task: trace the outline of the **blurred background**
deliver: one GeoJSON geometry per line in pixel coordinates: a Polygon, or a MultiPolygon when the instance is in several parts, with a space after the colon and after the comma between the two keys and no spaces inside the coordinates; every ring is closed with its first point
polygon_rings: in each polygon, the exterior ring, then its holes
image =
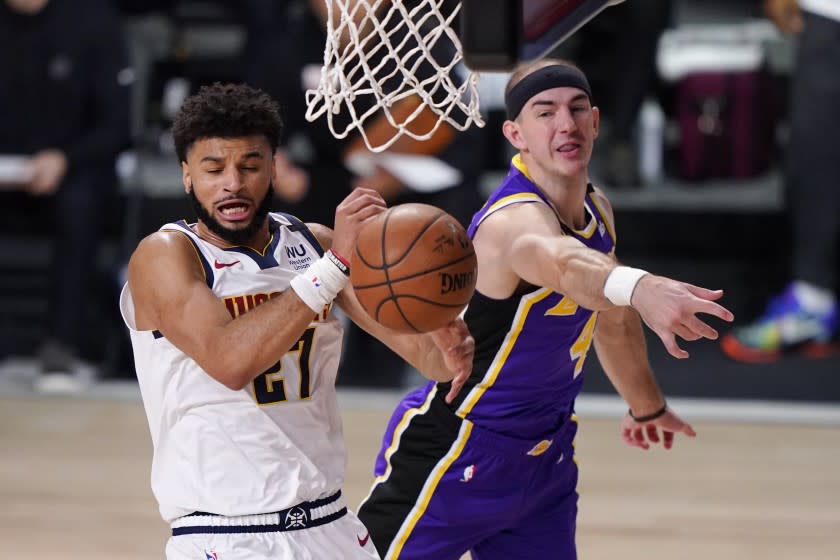
{"type": "MultiPolygon", "coordinates": [[[[334,205],[359,180],[340,158],[345,145],[331,137],[323,122],[305,123],[303,92],[318,77],[325,38],[308,0],[181,0],[171,1],[94,0],[78,3],[61,0],[3,0],[3,28],[3,121],[10,123],[0,135],[0,227],[0,385],[62,391],[104,380],[133,379],[131,348],[116,306],[126,261],[139,239],[171,220],[190,218],[168,127],[184,98],[203,84],[218,81],[247,81],[268,91],[280,101],[287,125],[275,208],[295,212],[301,219],[331,224],[334,205]],[[14,182],[17,159],[41,155],[40,193],[14,182]],[[71,383],[41,382],[41,373],[70,374],[71,383]],[[64,149],[64,169],[45,156],[64,149]],[[69,64],[77,54],[86,64],[69,64]]],[[[822,215],[838,215],[839,185],[820,160],[812,166],[822,182],[806,179],[814,192],[804,210],[796,181],[788,181],[793,107],[818,108],[815,101],[791,103],[800,34],[783,34],[766,16],[762,0],[634,0],[608,9],[560,46],[555,53],[581,64],[591,79],[604,124],[591,167],[592,182],[605,190],[614,205],[619,236],[618,255],[626,263],[705,286],[726,289],[725,304],[735,312],[741,332],[727,354],[716,341],[693,343],[691,360],[677,362],[668,358],[658,341],[650,340],[651,359],[667,394],[716,398],[840,402],[840,361],[830,344],[836,333],[837,224],[821,226],[822,215]],[[804,279],[817,287],[818,329],[789,344],[766,324],[771,301],[790,291],[791,281],[804,279]],[[803,278],[794,250],[803,236],[823,277],[803,278]],[[806,226],[795,224],[804,213],[806,226]]],[[[466,221],[507,170],[511,151],[499,130],[504,117],[501,93],[508,75],[485,73],[481,83],[482,111],[488,126],[462,133],[439,156],[465,178],[441,198],[426,198],[466,221]]],[[[404,365],[351,328],[339,379],[340,384],[381,388],[408,387],[420,382],[404,365]],[[381,356],[381,368],[366,368],[371,351],[381,356]]],[[[829,136],[836,113],[817,110],[808,125],[816,138],[796,141],[799,146],[821,145],[836,152],[829,136]]],[[[585,392],[612,394],[592,354],[585,392]]],[[[833,50],[823,47],[813,72],[837,61],[837,22],[824,16],[806,16],[835,25],[833,50]]],[[[413,200],[409,186],[389,202],[413,200]]]]}
{"type": "MultiPolygon", "coordinates": [[[[704,437],[664,456],[625,449],[616,435],[623,406],[590,352],[578,411],[582,422],[580,552],[585,558],[837,558],[840,547],[840,352],[836,349],[840,228],[840,149],[834,137],[840,125],[840,0],[791,0],[629,0],[606,10],[553,52],[577,63],[588,73],[603,123],[590,168],[592,182],[607,192],[616,213],[619,258],[626,264],[726,292],[722,302],[736,314],[735,324],[713,323],[724,339],[686,344],[689,360],[673,360],[652,335],[647,340],[653,368],[670,402],[704,437]]],[[[392,204],[415,201],[437,204],[465,223],[504,175],[513,153],[501,133],[505,73],[481,73],[480,93],[485,126],[449,136],[428,150],[436,161],[423,176],[367,175],[346,158],[360,139],[335,140],[323,120],[306,123],[304,91],[317,85],[324,54],[323,0],[0,0],[0,449],[1,544],[17,558],[146,558],[160,555],[167,534],[147,485],[151,448],[134,373],[130,342],[116,306],[128,258],[139,240],[169,221],[192,218],[169,128],[184,98],[212,81],[246,81],[277,98],[287,125],[278,158],[274,208],[331,226],[335,206],[354,185],[373,186],[392,204]],[[441,184],[428,186],[433,169],[441,184]]],[[[368,488],[372,458],[390,409],[405,391],[424,382],[418,374],[360,331],[348,327],[338,382],[349,452],[347,496],[355,506],[368,488]]]]}

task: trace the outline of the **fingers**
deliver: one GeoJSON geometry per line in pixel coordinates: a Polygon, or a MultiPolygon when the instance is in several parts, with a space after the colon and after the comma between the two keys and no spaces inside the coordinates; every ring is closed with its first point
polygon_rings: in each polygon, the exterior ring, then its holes
{"type": "Polygon", "coordinates": [[[692,313],[703,313],[717,317],[722,320],[729,322],[734,321],[734,314],[724,307],[716,303],[709,301],[699,301],[692,313]]]}
{"type": "Polygon", "coordinates": [[[663,333],[656,331],[657,334],[665,347],[667,352],[677,359],[685,359],[689,357],[689,353],[678,346],[675,339],[675,335],[671,331],[666,331],[663,333]]]}
{"type": "Polygon", "coordinates": [[[674,334],[686,341],[693,341],[698,340],[701,336],[685,325],[677,325],[674,330],[674,334]]]}
{"type": "Polygon", "coordinates": [[[373,211],[373,215],[377,214],[386,208],[386,203],[379,193],[371,189],[360,188],[356,188],[345,198],[339,206],[339,208],[345,215],[359,219],[366,217],[373,211]]]}
{"type": "Polygon", "coordinates": [[[459,375],[454,378],[451,383],[451,387],[445,398],[446,404],[451,404],[460,392],[466,381],[469,375],[459,375]]]}
{"type": "Polygon", "coordinates": [[[474,341],[470,335],[465,342],[450,351],[458,355],[453,360],[457,362],[455,371],[456,375],[451,382],[451,387],[445,398],[446,404],[451,404],[460,392],[462,388],[471,375],[474,346],[474,341]]]}
{"type": "Polygon", "coordinates": [[[647,438],[650,442],[655,443],[659,443],[660,439],[659,438],[659,434],[656,426],[652,424],[646,425],[647,438]]]}
{"type": "Polygon", "coordinates": [[[699,298],[711,301],[715,301],[719,299],[724,295],[724,291],[720,289],[716,290],[712,290],[687,283],[683,282],[683,284],[691,293],[699,298]]]}
{"type": "Polygon", "coordinates": [[[689,332],[687,334],[694,338],[688,338],[679,332],[677,334],[686,340],[696,340],[700,338],[704,338],[714,340],[718,338],[718,332],[713,328],[695,316],[691,316],[681,325],[682,329],[689,332]]]}
{"type": "Polygon", "coordinates": [[[668,450],[672,448],[674,439],[674,432],[670,431],[663,431],[663,445],[664,449],[668,450]]]}
{"type": "Polygon", "coordinates": [[[623,418],[621,424],[621,437],[627,445],[646,450],[653,445],[661,443],[664,449],[668,450],[672,448],[675,440],[675,435],[680,433],[688,437],[695,437],[696,433],[691,426],[669,409],[662,417],[647,423],[637,423],[628,414],[623,418]]]}
{"type": "Polygon", "coordinates": [[[451,387],[445,398],[446,403],[452,403],[472,373],[473,359],[475,347],[475,340],[470,334],[465,322],[461,319],[456,319],[445,326],[429,333],[435,345],[441,350],[446,368],[456,376],[451,380],[451,387]]]}
{"type": "Polygon", "coordinates": [[[641,428],[624,428],[622,431],[622,438],[626,444],[632,447],[637,447],[645,450],[649,449],[649,445],[641,434],[641,428]]]}
{"type": "Polygon", "coordinates": [[[724,307],[713,302],[721,298],[724,294],[723,290],[711,290],[685,283],[684,285],[690,293],[703,301],[698,303],[697,308],[692,313],[704,313],[715,316],[725,321],[730,322],[734,320],[734,314],[724,307]]]}

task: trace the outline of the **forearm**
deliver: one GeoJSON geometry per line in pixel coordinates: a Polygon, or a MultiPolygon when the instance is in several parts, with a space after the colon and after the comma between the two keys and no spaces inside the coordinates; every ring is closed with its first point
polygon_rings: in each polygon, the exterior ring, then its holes
{"type": "Polygon", "coordinates": [[[419,334],[401,333],[387,328],[373,320],[362,308],[349,286],[340,295],[337,301],[350,319],[366,332],[379,340],[427,378],[437,381],[448,381],[452,379],[453,375],[445,365],[442,353],[428,334],[419,334]]]}
{"type": "Polygon", "coordinates": [[[534,285],[547,287],[564,294],[584,308],[598,311],[613,308],[613,304],[605,297],[603,289],[607,278],[616,265],[615,261],[608,255],[588,248],[574,238],[564,236],[548,239],[537,236],[523,236],[515,242],[511,252],[511,265],[515,273],[521,278],[534,285]]]}
{"type": "Polygon", "coordinates": [[[641,322],[636,311],[628,307],[618,307],[600,314],[594,340],[595,347],[600,363],[611,382],[636,416],[642,416],[660,409],[664,400],[648,361],[645,341],[641,322]]]}
{"type": "Polygon", "coordinates": [[[425,377],[435,381],[450,381],[454,375],[445,365],[442,352],[434,343],[428,334],[409,334],[397,333],[383,329],[387,332],[380,332],[377,337],[390,348],[425,377]]]}
{"type": "Polygon", "coordinates": [[[227,365],[235,374],[233,380],[234,386],[241,386],[272,365],[285,353],[300,336],[308,324],[326,313],[347,282],[348,276],[346,265],[328,250],[323,257],[313,262],[305,272],[293,278],[288,289],[244,315],[238,317],[221,328],[221,339],[226,345],[214,345],[206,349],[212,352],[219,347],[224,350],[242,348],[244,355],[233,361],[227,360],[227,365]]]}
{"type": "Polygon", "coordinates": [[[317,318],[311,308],[303,302],[293,290],[289,289],[207,334],[205,349],[195,354],[197,362],[213,377],[230,388],[238,389],[244,387],[257,376],[271,367],[290,349],[311,322],[317,318]]]}

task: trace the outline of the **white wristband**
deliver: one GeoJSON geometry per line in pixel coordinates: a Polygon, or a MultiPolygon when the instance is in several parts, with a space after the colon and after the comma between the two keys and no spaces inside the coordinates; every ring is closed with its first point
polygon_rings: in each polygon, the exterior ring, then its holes
{"type": "Polygon", "coordinates": [[[604,294],[607,299],[615,305],[620,306],[627,306],[631,305],[631,299],[636,286],[640,279],[649,273],[647,271],[635,268],[623,266],[618,266],[612,270],[608,276],[604,286],[604,294]]]}
{"type": "Polygon", "coordinates": [[[325,254],[324,256],[312,263],[306,271],[292,279],[290,285],[303,302],[315,312],[319,313],[328,306],[343,288],[348,280],[348,276],[330,259],[329,254],[325,254]]]}

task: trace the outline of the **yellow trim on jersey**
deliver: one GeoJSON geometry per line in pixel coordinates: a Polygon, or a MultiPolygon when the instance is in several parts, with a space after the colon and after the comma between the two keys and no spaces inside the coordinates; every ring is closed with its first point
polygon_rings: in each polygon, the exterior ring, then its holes
{"type": "Polygon", "coordinates": [[[393,454],[398,449],[401,437],[413,417],[419,414],[425,414],[428,410],[437,392],[437,385],[434,385],[423,404],[417,407],[406,410],[401,420],[395,428],[391,443],[383,455],[386,462],[386,471],[381,475],[376,477],[367,495],[363,498],[358,507],[357,512],[367,502],[376,486],[389,478],[392,468],[390,460],[393,454]]]}
{"type": "Polygon", "coordinates": [[[580,236],[587,239],[593,235],[597,228],[597,220],[595,214],[591,209],[587,202],[585,200],[584,205],[586,212],[590,215],[591,219],[588,222],[587,226],[582,230],[578,230],[568,226],[571,231],[580,236]]]}
{"type": "Polygon", "coordinates": [[[521,298],[520,305],[514,318],[513,327],[509,332],[499,351],[491,364],[482,380],[472,389],[459,408],[456,413],[460,417],[465,419],[477,402],[483,395],[495,382],[518,338],[524,326],[525,321],[532,306],[555,292],[550,289],[542,288],[521,298]]]}
{"type": "MultiPolygon", "coordinates": [[[[271,233],[268,241],[262,251],[258,250],[246,245],[234,245],[227,247],[219,247],[220,249],[225,250],[233,248],[238,248],[247,249],[258,253],[261,257],[265,256],[266,252],[272,244],[275,234],[271,233]]],[[[181,233],[186,233],[179,229],[163,229],[163,228],[159,231],[177,231],[181,233]]],[[[197,233],[190,231],[195,235],[200,238],[200,237],[197,233]]],[[[185,219],[185,223],[187,223],[185,219]]]]}
{"type": "Polygon", "coordinates": [[[527,167],[521,157],[521,153],[518,153],[512,157],[511,162],[515,167],[533,183],[535,183],[527,168],[527,167]]]}
{"type": "Polygon", "coordinates": [[[406,542],[417,523],[424,513],[433,494],[443,475],[462,452],[470,436],[473,424],[468,421],[463,421],[458,436],[447,454],[440,460],[427,479],[416,504],[398,531],[393,542],[384,556],[382,560],[394,559],[398,558],[406,542]]]}
{"type": "Polygon", "coordinates": [[[524,202],[537,202],[545,204],[545,201],[536,194],[524,192],[506,196],[498,200],[487,209],[485,216],[482,217],[482,220],[488,215],[502,207],[515,203],[524,202]]]}
{"type": "Polygon", "coordinates": [[[590,196],[590,198],[598,210],[613,241],[614,245],[616,245],[617,241],[614,225],[610,217],[607,212],[605,212],[604,208],[598,201],[596,196],[594,192],[590,196]]]}
{"type": "MultiPolygon", "coordinates": [[[[585,200],[584,202],[585,208],[592,218],[584,230],[577,230],[568,226],[574,233],[587,239],[591,237],[597,228],[595,214],[591,209],[585,200]]],[[[522,160],[521,154],[519,153],[512,157],[511,163],[515,167],[536,186],[536,183],[530,174],[525,164],[522,160]]],[[[488,211],[488,215],[493,210],[495,206],[511,197],[507,197],[495,203],[488,211]]],[[[606,218],[604,220],[613,237],[615,243],[615,237],[611,227],[606,218]]],[[[539,201],[544,203],[546,202],[537,196],[536,197],[539,201]]],[[[551,207],[557,213],[553,206],[551,207]]],[[[605,214],[601,211],[602,216],[605,214]]],[[[518,195],[510,195],[513,197],[518,195]]]]}
{"type": "Polygon", "coordinates": [[[268,241],[264,247],[262,251],[258,251],[260,255],[261,256],[265,256],[266,253],[272,244],[273,242],[274,237],[274,233],[271,233],[268,241]]]}

